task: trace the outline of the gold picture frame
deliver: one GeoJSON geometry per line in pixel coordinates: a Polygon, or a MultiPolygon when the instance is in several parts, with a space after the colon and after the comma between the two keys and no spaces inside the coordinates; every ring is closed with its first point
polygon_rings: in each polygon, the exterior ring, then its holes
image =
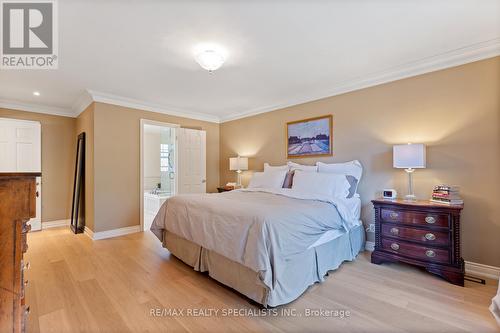
{"type": "Polygon", "coordinates": [[[286,123],[286,141],[287,159],[325,156],[329,156],[333,155],[333,115],[326,115],[324,116],[314,117],[286,123]]]}

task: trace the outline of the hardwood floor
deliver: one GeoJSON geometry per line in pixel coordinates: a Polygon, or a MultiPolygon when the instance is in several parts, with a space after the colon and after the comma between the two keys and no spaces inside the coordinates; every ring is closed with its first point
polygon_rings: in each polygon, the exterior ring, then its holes
{"type": "Polygon", "coordinates": [[[74,235],[67,228],[57,228],[29,234],[29,249],[26,256],[32,267],[27,272],[27,302],[31,307],[27,332],[157,332],[161,331],[218,332],[228,331],[323,332],[329,331],[348,332],[499,332],[488,307],[496,291],[496,281],[488,280],[486,286],[466,281],[465,288],[452,285],[434,276],[405,265],[387,264],[380,266],[369,263],[369,253],[362,253],[355,262],[343,264],[340,269],[330,274],[324,283],[312,286],[296,301],[284,307],[277,308],[278,317],[272,313],[265,317],[258,317],[260,308],[239,294],[187,266],[168,253],[150,232],[133,234],[108,240],[92,241],[84,234],[74,235]],[[350,317],[305,317],[306,309],[345,310],[350,311],[350,317]],[[175,309],[184,311],[184,316],[152,316],[151,309],[175,309]],[[187,309],[219,310],[219,316],[188,316],[187,309]],[[232,309],[251,312],[252,316],[221,316],[232,309]],[[291,317],[280,314],[284,309],[291,312],[291,317]]]}

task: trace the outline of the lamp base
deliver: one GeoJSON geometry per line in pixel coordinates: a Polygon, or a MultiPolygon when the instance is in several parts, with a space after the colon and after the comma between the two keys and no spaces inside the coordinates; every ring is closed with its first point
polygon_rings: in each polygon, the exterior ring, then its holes
{"type": "Polygon", "coordinates": [[[235,171],[237,172],[237,184],[238,188],[241,188],[242,187],[241,180],[241,175],[242,171],[240,170],[235,171]]]}
{"type": "Polygon", "coordinates": [[[407,201],[417,201],[417,197],[416,196],[412,194],[407,194],[409,195],[405,195],[404,200],[407,201]]]}

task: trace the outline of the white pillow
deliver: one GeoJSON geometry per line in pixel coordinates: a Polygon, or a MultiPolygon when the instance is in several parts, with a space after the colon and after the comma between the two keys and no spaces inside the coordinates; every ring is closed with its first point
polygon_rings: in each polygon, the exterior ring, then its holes
{"type": "Polygon", "coordinates": [[[272,166],[267,163],[264,163],[264,172],[271,171],[279,171],[284,170],[289,171],[289,166],[285,164],[286,165],[276,166],[272,166]]]}
{"type": "Polygon", "coordinates": [[[349,189],[350,185],[344,174],[324,173],[305,172],[298,169],[295,173],[292,186],[292,189],[302,192],[313,193],[342,198],[346,198],[349,193],[349,189]]]}
{"type": "Polygon", "coordinates": [[[356,190],[357,193],[357,186],[360,182],[363,170],[361,163],[357,159],[352,161],[343,163],[338,163],[328,164],[320,162],[317,162],[318,170],[319,173],[332,173],[348,175],[352,176],[357,179],[356,190]]]}
{"type": "Polygon", "coordinates": [[[287,164],[291,171],[298,170],[309,172],[316,172],[318,171],[318,167],[315,165],[303,165],[289,161],[287,164]]]}
{"type": "Polygon", "coordinates": [[[262,172],[255,172],[252,177],[248,186],[248,188],[282,188],[284,181],[286,175],[288,171],[288,169],[284,170],[277,170],[262,172]]]}

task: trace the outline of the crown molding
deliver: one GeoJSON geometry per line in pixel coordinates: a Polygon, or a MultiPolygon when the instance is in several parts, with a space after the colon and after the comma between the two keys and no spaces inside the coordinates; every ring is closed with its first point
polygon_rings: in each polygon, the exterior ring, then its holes
{"type": "Polygon", "coordinates": [[[365,75],[352,80],[341,82],[327,90],[318,93],[308,94],[284,102],[253,109],[244,112],[231,114],[220,118],[221,123],[248,117],[281,109],[305,103],[330,97],[366,88],[403,79],[448,68],[490,58],[495,57],[500,55],[500,38],[489,40],[471,45],[415,61],[395,66],[385,70],[365,75]]]}
{"type": "Polygon", "coordinates": [[[157,104],[155,104],[144,101],[106,93],[93,90],[87,90],[91,96],[93,101],[103,103],[121,106],[130,108],[159,113],[180,117],[216,123],[220,123],[220,118],[217,116],[183,110],[178,108],[157,104]]]}
{"type": "Polygon", "coordinates": [[[152,103],[144,101],[93,90],[87,89],[76,99],[71,108],[65,108],[0,99],[0,107],[5,108],[24,111],[70,117],[77,117],[82,112],[93,102],[99,102],[186,118],[217,123],[222,123],[252,116],[338,95],[403,79],[490,58],[500,56],[500,38],[496,38],[432,56],[426,58],[392,67],[385,70],[367,74],[352,80],[340,82],[327,90],[305,95],[282,102],[220,117],[218,116],[194,112],[170,106],[152,103]]]}
{"type": "Polygon", "coordinates": [[[69,117],[74,117],[72,110],[64,108],[44,105],[31,103],[26,103],[12,100],[0,99],[0,108],[10,109],[29,112],[46,114],[53,115],[69,117]]]}
{"type": "Polygon", "coordinates": [[[74,116],[74,117],[78,117],[92,102],[93,104],[93,99],[91,95],[87,89],[77,98],[77,99],[73,104],[71,109],[72,109],[74,116]]]}

